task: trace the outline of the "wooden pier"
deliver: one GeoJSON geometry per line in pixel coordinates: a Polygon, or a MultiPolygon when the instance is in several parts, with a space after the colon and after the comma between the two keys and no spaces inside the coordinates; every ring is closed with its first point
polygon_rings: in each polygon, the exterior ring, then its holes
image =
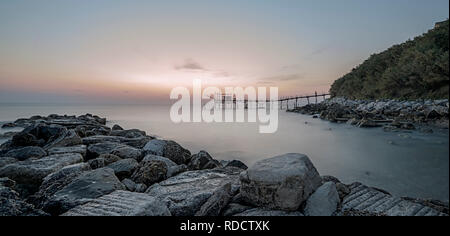
{"type": "Polygon", "coordinates": [[[269,104],[275,102],[281,103],[280,104],[280,109],[286,109],[286,110],[290,109],[289,104],[290,101],[295,101],[295,103],[293,109],[298,108],[299,102],[300,101],[306,99],[307,103],[309,104],[313,103],[317,104],[318,102],[318,98],[323,98],[324,101],[327,97],[330,97],[330,94],[326,93],[318,94],[316,91],[314,95],[303,95],[284,97],[278,98],[278,100],[268,100],[264,101],[256,100],[238,100],[234,97],[227,95],[222,95],[222,103],[224,104],[228,102],[234,104],[238,102],[242,102],[245,104],[245,108],[248,108],[248,103],[251,102],[259,104],[264,103],[269,104]],[[286,104],[285,106],[283,105],[286,104]]]}

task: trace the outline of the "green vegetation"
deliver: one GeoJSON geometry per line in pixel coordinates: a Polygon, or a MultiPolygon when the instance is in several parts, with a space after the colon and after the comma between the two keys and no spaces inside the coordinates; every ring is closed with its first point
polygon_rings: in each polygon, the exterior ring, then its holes
{"type": "Polygon", "coordinates": [[[393,99],[423,99],[428,98],[432,99],[449,98],[449,20],[436,24],[436,27],[423,35],[399,45],[394,46],[387,50],[379,54],[373,55],[361,65],[354,69],[350,73],[335,81],[330,90],[332,97],[344,97],[352,99],[382,99],[386,98],[393,99]]]}

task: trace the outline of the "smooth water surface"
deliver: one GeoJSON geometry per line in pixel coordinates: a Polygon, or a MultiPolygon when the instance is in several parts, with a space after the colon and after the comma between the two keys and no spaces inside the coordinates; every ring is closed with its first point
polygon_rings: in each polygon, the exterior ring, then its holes
{"type": "MultiPolygon", "coordinates": [[[[259,160],[285,153],[297,152],[307,154],[313,162],[321,175],[332,175],[347,183],[358,181],[368,185],[385,189],[395,195],[437,199],[449,202],[449,140],[448,131],[431,134],[424,134],[419,132],[405,133],[385,132],[381,129],[361,129],[343,124],[334,124],[307,116],[279,111],[279,130],[273,134],[259,134],[257,123],[194,123],[174,124],[169,119],[169,106],[141,105],[104,105],[100,106],[74,105],[67,106],[57,105],[0,105],[0,121],[13,121],[18,118],[25,118],[35,115],[63,114],[76,115],[91,113],[108,118],[110,125],[117,123],[126,128],[139,128],[151,134],[176,141],[193,153],[203,150],[208,151],[215,159],[238,159],[250,165],[259,160]]],[[[9,131],[4,129],[0,132],[9,131]]]]}

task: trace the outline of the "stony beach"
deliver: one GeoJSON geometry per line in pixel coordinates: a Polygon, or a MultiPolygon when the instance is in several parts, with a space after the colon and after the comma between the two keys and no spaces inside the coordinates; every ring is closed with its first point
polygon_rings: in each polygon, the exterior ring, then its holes
{"type": "Polygon", "coordinates": [[[389,100],[378,100],[374,101],[364,100],[353,100],[342,98],[333,98],[317,104],[310,104],[303,107],[287,110],[290,112],[295,112],[338,123],[347,123],[362,128],[371,128],[382,127],[387,131],[416,130],[428,133],[431,133],[437,130],[445,130],[447,133],[449,126],[449,102],[447,99],[439,100],[423,100],[411,101],[389,100]]]}
{"type": "MultiPolygon", "coordinates": [[[[432,200],[395,197],[383,190],[367,186],[362,183],[341,183],[337,178],[320,174],[306,155],[295,153],[284,154],[258,162],[249,168],[239,160],[217,160],[205,151],[192,153],[174,141],[158,139],[138,129],[125,130],[117,124],[108,128],[106,119],[88,114],[80,116],[52,115],[46,117],[36,116],[5,124],[2,128],[24,128],[19,132],[10,132],[2,135],[9,140],[0,146],[0,215],[5,216],[197,216],[417,216],[449,216],[448,203],[432,200]]],[[[346,100],[333,99],[317,105],[312,105],[292,111],[312,115],[336,122],[352,122],[361,127],[370,127],[382,124],[392,130],[416,128],[417,123],[432,123],[441,127],[448,126],[448,100],[419,106],[415,103],[401,106],[395,103],[359,103],[346,100]]]]}

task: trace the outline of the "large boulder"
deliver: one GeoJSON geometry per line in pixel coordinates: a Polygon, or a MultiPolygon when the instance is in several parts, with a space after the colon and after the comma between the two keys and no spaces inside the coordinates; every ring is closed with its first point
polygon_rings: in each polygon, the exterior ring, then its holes
{"type": "Polygon", "coordinates": [[[131,176],[137,168],[138,168],[139,164],[135,159],[129,158],[130,159],[126,159],[120,160],[109,165],[107,167],[114,170],[115,175],[121,180],[131,177],[131,176]]]}
{"type": "Polygon", "coordinates": [[[254,205],[277,210],[296,211],[299,207],[321,184],[321,177],[307,156],[302,154],[287,154],[260,161],[246,171],[241,174],[241,195],[248,202],[254,205]]]}
{"type": "Polygon", "coordinates": [[[17,149],[12,149],[14,150],[8,151],[4,156],[11,157],[18,159],[19,161],[23,161],[27,159],[33,158],[38,159],[43,157],[47,155],[47,152],[43,149],[39,147],[33,146],[28,146],[30,147],[25,147],[17,149]]]}
{"type": "Polygon", "coordinates": [[[26,128],[21,132],[17,134],[12,137],[12,146],[18,147],[33,146],[38,146],[42,147],[47,150],[54,147],[59,147],[72,146],[81,144],[81,139],[78,135],[74,130],[69,130],[61,125],[57,125],[53,124],[49,125],[42,123],[37,123],[26,128]]]}
{"type": "Polygon", "coordinates": [[[140,193],[135,193],[123,191],[116,191],[112,193],[101,197],[83,205],[73,208],[62,216],[169,216],[171,215],[166,205],[155,198],[146,194],[140,193]]]}
{"type": "Polygon", "coordinates": [[[41,207],[49,198],[62,189],[85,171],[90,171],[91,169],[88,163],[79,163],[73,165],[67,166],[54,173],[50,174],[44,178],[42,183],[40,187],[39,186],[39,191],[32,196],[30,201],[36,206],[41,207]]]}
{"type": "Polygon", "coordinates": [[[183,164],[187,164],[189,161],[191,157],[191,152],[185,149],[177,143],[173,141],[159,140],[155,139],[150,141],[145,145],[143,149],[145,153],[146,154],[150,154],[158,156],[162,156],[167,158],[180,165],[183,164]]]}
{"type": "Polygon", "coordinates": [[[229,183],[231,184],[231,193],[233,194],[237,192],[239,188],[239,173],[243,170],[235,168],[227,168],[225,169],[218,168],[210,170],[189,171],[170,178],[162,182],[153,185],[147,189],[146,193],[159,199],[167,205],[173,216],[192,216],[198,212],[201,208],[210,198],[215,192],[219,191],[224,186],[229,183]]]}
{"type": "Polygon", "coordinates": [[[43,210],[53,215],[59,215],[67,211],[76,206],[81,205],[107,194],[111,193],[117,190],[125,190],[125,187],[115,175],[113,170],[108,168],[103,168],[95,170],[89,171],[83,173],[76,178],[69,184],[59,191],[54,194],[44,205],[43,210]]]}
{"type": "Polygon", "coordinates": [[[21,194],[29,195],[37,191],[43,180],[46,176],[59,170],[66,166],[67,166],[79,163],[83,161],[83,157],[79,154],[75,153],[70,153],[68,154],[59,154],[45,157],[37,160],[31,159],[24,161],[13,163],[0,168],[0,177],[7,177],[16,181],[17,183],[24,192],[21,192],[21,194]]]}
{"type": "Polygon", "coordinates": [[[310,216],[332,216],[336,211],[340,202],[340,198],[337,190],[335,182],[326,182],[313,193],[309,198],[306,203],[304,211],[305,215],[310,216]]]}
{"type": "Polygon", "coordinates": [[[206,151],[200,151],[199,153],[192,156],[188,166],[191,170],[213,169],[221,166],[221,165],[218,161],[213,159],[206,151]]]}
{"type": "Polygon", "coordinates": [[[131,130],[112,130],[110,134],[112,136],[118,136],[128,138],[137,138],[141,137],[146,136],[146,132],[137,129],[133,129],[131,130]]]}

